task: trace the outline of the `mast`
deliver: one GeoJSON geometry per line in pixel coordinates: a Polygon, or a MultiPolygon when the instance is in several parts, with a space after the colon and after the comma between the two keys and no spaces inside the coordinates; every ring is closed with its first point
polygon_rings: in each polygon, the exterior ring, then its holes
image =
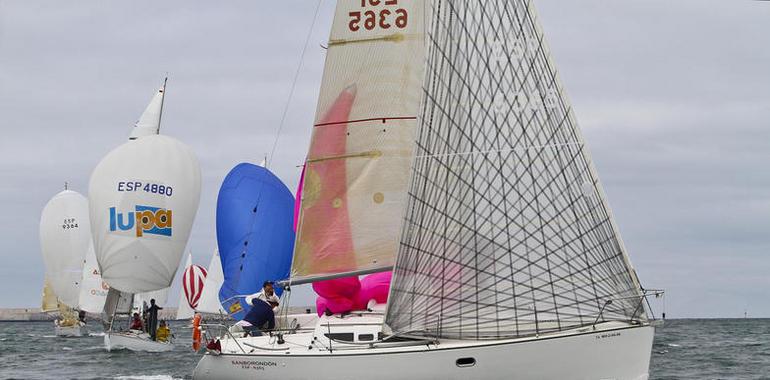
{"type": "Polygon", "coordinates": [[[167,75],[164,79],[163,85],[161,89],[158,91],[162,94],[161,98],[160,109],[158,119],[157,133],[159,133],[162,119],[163,109],[165,98],[165,93],[168,79],[167,75]]]}

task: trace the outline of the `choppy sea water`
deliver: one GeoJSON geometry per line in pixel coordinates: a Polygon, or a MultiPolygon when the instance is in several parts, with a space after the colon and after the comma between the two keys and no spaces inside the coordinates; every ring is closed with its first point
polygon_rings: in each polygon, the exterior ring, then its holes
{"type": "MultiPolygon", "coordinates": [[[[199,356],[190,350],[190,329],[185,328],[186,323],[175,322],[170,325],[176,336],[176,351],[165,353],[139,353],[127,351],[106,352],[103,347],[102,328],[93,322],[91,335],[83,338],[58,338],[53,335],[53,328],[51,322],[0,322],[0,379],[138,379],[142,380],[189,379],[199,356]]],[[[770,379],[770,319],[713,319],[709,320],[668,320],[663,328],[657,330],[652,356],[651,379],[661,380],[680,379],[770,379]]]]}

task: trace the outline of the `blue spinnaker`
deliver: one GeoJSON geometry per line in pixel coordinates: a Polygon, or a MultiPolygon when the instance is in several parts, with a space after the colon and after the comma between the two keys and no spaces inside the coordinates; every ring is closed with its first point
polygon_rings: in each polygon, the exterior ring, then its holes
{"type": "MultiPolygon", "coordinates": [[[[224,277],[224,282],[219,293],[219,298],[225,310],[236,319],[242,319],[251,307],[245,301],[243,297],[260,291],[264,281],[276,281],[288,278],[292,259],[292,253],[295,236],[293,229],[293,219],[294,197],[286,185],[266,168],[246,163],[241,163],[231,170],[223,182],[218,196],[216,220],[216,228],[218,244],[224,277]]],[[[276,289],[276,293],[280,296],[281,289],[276,289]]]]}

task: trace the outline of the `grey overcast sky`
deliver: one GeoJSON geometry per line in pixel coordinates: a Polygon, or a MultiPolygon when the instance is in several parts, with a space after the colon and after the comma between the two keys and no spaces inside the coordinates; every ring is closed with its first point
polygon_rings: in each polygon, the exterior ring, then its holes
{"type": "MultiPolygon", "coordinates": [[[[646,287],[666,288],[666,313],[671,317],[707,317],[770,316],[770,100],[770,3],[745,0],[535,0],[544,28],[637,271],[646,287]]],[[[198,1],[0,0],[0,241],[0,307],[33,307],[39,305],[44,270],[39,250],[38,221],[43,205],[69,181],[72,188],[85,194],[91,170],[108,151],[125,141],[133,124],[168,71],[169,80],[162,132],[192,145],[201,160],[204,180],[201,204],[189,245],[195,262],[206,265],[215,246],[214,218],[216,194],[223,178],[232,167],[242,161],[258,162],[271,148],[305,40],[315,13],[316,0],[202,2],[198,1]]],[[[291,189],[297,185],[299,165],[306,153],[325,55],[320,45],[327,40],[335,1],[323,0],[272,167],[291,189]]]]}

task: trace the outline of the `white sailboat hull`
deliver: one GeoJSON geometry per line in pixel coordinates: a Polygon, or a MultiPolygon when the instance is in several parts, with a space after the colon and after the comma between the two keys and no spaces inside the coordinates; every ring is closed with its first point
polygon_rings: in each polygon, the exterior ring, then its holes
{"type": "Polygon", "coordinates": [[[84,336],[88,334],[88,330],[84,324],[78,324],[70,326],[63,326],[55,325],[55,335],[59,337],[79,337],[84,336]]]}
{"type": "Polygon", "coordinates": [[[133,351],[154,352],[165,352],[174,350],[174,345],[169,342],[160,342],[151,340],[148,334],[144,333],[126,332],[106,332],[104,338],[105,347],[107,351],[126,349],[133,351]]]}
{"type": "Polygon", "coordinates": [[[589,380],[647,380],[648,375],[654,328],[650,326],[627,326],[623,328],[604,329],[568,335],[503,341],[483,342],[442,341],[438,344],[396,348],[359,348],[352,350],[320,351],[291,354],[281,351],[271,353],[262,351],[258,354],[206,354],[193,372],[193,379],[267,379],[300,380],[311,378],[318,380],[345,379],[389,380],[394,378],[480,380],[486,379],[589,380]],[[465,360],[466,366],[459,365],[457,360],[465,360]]]}

